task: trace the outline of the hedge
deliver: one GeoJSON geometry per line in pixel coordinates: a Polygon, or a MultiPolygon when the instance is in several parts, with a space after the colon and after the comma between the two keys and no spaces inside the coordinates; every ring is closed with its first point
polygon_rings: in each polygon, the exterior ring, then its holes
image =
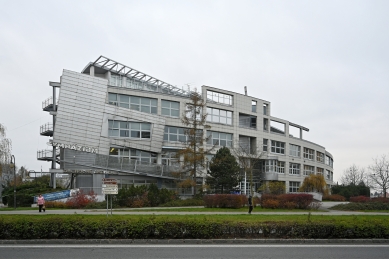
{"type": "Polygon", "coordinates": [[[301,193],[297,194],[283,194],[279,195],[267,194],[263,194],[261,197],[260,201],[262,208],[269,208],[274,209],[278,208],[287,209],[307,209],[312,208],[313,204],[313,196],[310,194],[306,194],[301,193]]]}
{"type": "Polygon", "coordinates": [[[230,194],[216,194],[214,195],[205,195],[203,198],[204,202],[204,206],[207,208],[236,208],[236,209],[244,207],[248,202],[248,198],[244,195],[230,194]]]}
{"type": "Polygon", "coordinates": [[[289,222],[281,221],[277,222],[237,221],[222,222],[213,220],[177,219],[152,217],[135,219],[116,218],[86,217],[74,215],[70,216],[28,216],[11,216],[13,217],[0,216],[0,239],[167,239],[199,239],[254,238],[281,238],[285,239],[292,238],[320,239],[343,238],[347,239],[370,238],[389,238],[389,222],[384,220],[375,220],[367,221],[363,224],[359,224],[352,221],[333,221],[313,222],[309,220],[305,222],[289,222]]]}

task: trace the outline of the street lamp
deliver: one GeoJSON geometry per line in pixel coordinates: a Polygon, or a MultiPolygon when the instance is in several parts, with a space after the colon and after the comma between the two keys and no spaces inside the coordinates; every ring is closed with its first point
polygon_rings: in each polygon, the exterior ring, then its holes
{"type": "Polygon", "coordinates": [[[15,156],[13,155],[11,155],[11,164],[14,164],[14,208],[16,211],[16,163],[15,156]]]}

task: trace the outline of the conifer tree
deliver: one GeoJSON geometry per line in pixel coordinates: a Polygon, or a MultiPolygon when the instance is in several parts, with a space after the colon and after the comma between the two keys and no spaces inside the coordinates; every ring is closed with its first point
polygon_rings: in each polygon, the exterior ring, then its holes
{"type": "Polygon", "coordinates": [[[226,147],[220,148],[212,159],[210,163],[208,172],[209,176],[207,178],[207,184],[216,191],[220,189],[222,194],[223,192],[231,190],[239,184],[239,178],[240,174],[239,172],[240,168],[237,162],[235,157],[231,154],[230,149],[226,147]]]}

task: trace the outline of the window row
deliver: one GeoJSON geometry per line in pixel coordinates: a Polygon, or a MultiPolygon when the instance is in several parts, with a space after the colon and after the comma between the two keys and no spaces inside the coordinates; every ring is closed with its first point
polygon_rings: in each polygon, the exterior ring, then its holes
{"type": "Polygon", "coordinates": [[[285,162],[281,161],[273,160],[266,160],[263,164],[262,170],[265,172],[276,172],[282,174],[286,173],[285,172],[285,162]]]}
{"type": "Polygon", "coordinates": [[[219,123],[228,125],[232,125],[232,112],[215,108],[207,107],[207,119],[205,119],[209,122],[219,123]]]}
{"type": "MultiPolygon", "coordinates": [[[[129,108],[129,109],[153,114],[157,114],[158,100],[153,98],[134,96],[120,94],[108,93],[108,103],[114,105],[125,108],[129,108]]],[[[180,110],[180,106],[179,102],[170,101],[166,100],[161,100],[161,114],[164,115],[174,117],[179,117],[180,110]]]]}
{"type": "Polygon", "coordinates": [[[216,132],[211,131],[207,131],[207,144],[216,145],[221,146],[232,147],[232,140],[233,142],[232,134],[228,133],[216,132]]]}
{"type": "Polygon", "coordinates": [[[125,148],[115,148],[111,147],[110,150],[109,155],[123,159],[123,163],[127,162],[131,163],[129,162],[139,161],[143,163],[157,163],[157,154],[155,153],[148,152],[135,149],[125,148]]]}
{"type": "Polygon", "coordinates": [[[135,122],[125,121],[109,120],[108,123],[108,133],[109,137],[117,137],[130,138],[147,139],[151,138],[151,123],[135,122]]]}
{"type": "Polygon", "coordinates": [[[232,105],[233,96],[232,95],[224,94],[208,90],[207,91],[207,100],[208,100],[219,103],[223,104],[232,105]]]}
{"type": "Polygon", "coordinates": [[[109,104],[112,104],[121,107],[133,110],[144,112],[146,113],[157,114],[157,104],[158,100],[153,98],[149,98],[143,97],[133,96],[118,94],[109,93],[108,96],[108,100],[109,104]]]}
{"type": "MultiPolygon", "coordinates": [[[[271,153],[281,154],[285,154],[285,143],[283,142],[271,140],[271,153]]],[[[317,151],[316,152],[316,161],[330,166],[333,167],[333,159],[330,157],[321,152],[317,151]]],[[[301,147],[297,145],[291,144],[289,144],[289,155],[295,157],[300,157],[301,155],[301,147]]],[[[314,160],[315,158],[315,150],[304,147],[303,150],[303,157],[308,160],[314,160]]],[[[268,139],[263,139],[263,151],[268,151],[268,139]]]]}

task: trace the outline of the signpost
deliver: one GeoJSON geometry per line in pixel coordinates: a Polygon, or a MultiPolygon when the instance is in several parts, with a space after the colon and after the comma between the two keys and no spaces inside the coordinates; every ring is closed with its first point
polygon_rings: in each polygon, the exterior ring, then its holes
{"type": "Polygon", "coordinates": [[[108,197],[109,197],[108,195],[111,195],[111,216],[112,214],[112,197],[113,193],[114,195],[118,194],[118,190],[117,179],[109,178],[103,178],[102,181],[102,194],[107,195],[106,198],[107,202],[107,218],[108,216],[108,202],[109,204],[108,197]]]}

